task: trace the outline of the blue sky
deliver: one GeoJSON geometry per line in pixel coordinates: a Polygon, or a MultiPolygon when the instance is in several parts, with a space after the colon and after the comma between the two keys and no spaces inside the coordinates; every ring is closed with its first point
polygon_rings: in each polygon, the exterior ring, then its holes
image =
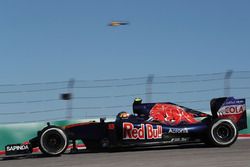
{"type": "MultiPolygon", "coordinates": [[[[51,118],[64,117],[65,102],[59,99],[59,94],[65,91],[65,83],[61,83],[49,85],[22,85],[22,83],[29,83],[63,81],[73,78],[76,80],[93,80],[115,78],[146,77],[150,74],[158,76],[191,75],[195,74],[225,72],[230,69],[237,71],[250,71],[250,1],[246,0],[235,1],[229,0],[110,0],[45,0],[41,1],[35,0],[9,0],[0,2],[0,101],[1,119],[5,121],[36,120],[51,118]],[[106,25],[112,21],[130,21],[128,26],[112,27],[106,25]],[[56,87],[64,89],[47,91],[45,90],[56,87]],[[15,86],[8,86],[4,84],[18,84],[15,86]],[[32,91],[41,89],[45,91],[32,91]],[[51,115],[47,113],[52,110],[51,115]]],[[[119,89],[115,87],[90,89],[78,88],[74,89],[74,117],[80,118],[95,114],[112,114],[126,110],[131,111],[131,104],[135,96],[145,93],[145,86],[123,87],[119,89]],[[104,107],[104,109],[91,110],[87,107],[104,107]],[[122,106],[119,108],[110,108],[110,106],[122,106]],[[110,98],[100,98],[98,97],[110,96],[110,98]],[[123,97],[118,95],[129,95],[123,97]]],[[[218,96],[223,96],[223,73],[220,74],[220,80],[212,81],[219,76],[181,77],[171,78],[178,81],[173,84],[153,85],[153,92],[182,92],[189,91],[194,93],[153,94],[153,101],[189,101],[182,104],[188,107],[200,108],[208,110],[209,106],[209,99],[218,96]],[[208,82],[186,83],[179,83],[178,80],[203,79],[212,79],[208,82]],[[201,91],[200,90],[214,89],[217,91],[201,91]],[[194,102],[201,100],[200,104],[194,102]]],[[[233,84],[232,95],[249,98],[249,73],[243,74],[237,77],[245,76],[245,80],[237,80],[237,84],[233,84]]],[[[130,84],[144,83],[146,79],[137,79],[133,80],[115,80],[112,84],[130,84]]],[[[89,85],[111,84],[109,81],[93,83],[89,81],[89,85]]],[[[77,82],[79,87],[85,87],[86,82],[77,82]]],[[[168,76],[163,82],[169,82],[168,76]]]]}
{"type": "Polygon", "coordinates": [[[11,83],[23,83],[66,80],[70,78],[81,79],[96,79],[117,78],[146,76],[150,74],[161,75],[171,75],[204,73],[223,72],[229,69],[241,71],[249,70],[250,58],[250,1],[244,0],[237,1],[227,0],[212,0],[208,1],[194,0],[178,0],[174,1],[166,0],[104,0],[46,0],[42,1],[26,0],[9,0],[0,2],[0,79],[0,84],[11,83]],[[131,22],[129,26],[111,27],[106,25],[113,20],[123,20],[131,22]]]}

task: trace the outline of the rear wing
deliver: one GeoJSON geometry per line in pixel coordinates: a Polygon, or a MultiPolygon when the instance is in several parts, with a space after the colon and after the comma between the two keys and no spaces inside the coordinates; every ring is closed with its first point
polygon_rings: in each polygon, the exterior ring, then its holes
{"type": "Polygon", "coordinates": [[[233,97],[223,97],[221,98],[215,98],[210,101],[211,112],[212,112],[213,117],[218,118],[227,118],[232,120],[237,126],[238,130],[246,129],[247,127],[247,123],[246,104],[246,100],[244,99],[236,99],[233,97]]]}

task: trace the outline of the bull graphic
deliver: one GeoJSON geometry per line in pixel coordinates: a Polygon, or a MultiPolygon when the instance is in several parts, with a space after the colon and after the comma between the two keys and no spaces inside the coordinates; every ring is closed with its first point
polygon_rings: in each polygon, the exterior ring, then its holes
{"type": "Polygon", "coordinates": [[[165,124],[170,125],[177,125],[183,122],[190,124],[194,124],[198,122],[194,117],[194,115],[190,113],[187,113],[185,110],[180,107],[170,104],[157,104],[150,110],[149,121],[158,121],[165,124]]]}

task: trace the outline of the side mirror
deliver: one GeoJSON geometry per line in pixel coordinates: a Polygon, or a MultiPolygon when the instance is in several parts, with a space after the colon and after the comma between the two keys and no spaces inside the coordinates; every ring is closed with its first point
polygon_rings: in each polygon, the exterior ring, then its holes
{"type": "Polygon", "coordinates": [[[100,123],[104,123],[106,119],[106,117],[102,117],[104,118],[100,118],[100,123]]]}

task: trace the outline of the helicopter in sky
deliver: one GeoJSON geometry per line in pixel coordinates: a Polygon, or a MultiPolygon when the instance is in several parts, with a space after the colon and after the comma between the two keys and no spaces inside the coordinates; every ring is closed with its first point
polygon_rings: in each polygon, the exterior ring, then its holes
{"type": "Polygon", "coordinates": [[[108,26],[116,27],[119,26],[125,25],[129,25],[129,22],[127,21],[113,21],[109,23],[108,26]]]}

